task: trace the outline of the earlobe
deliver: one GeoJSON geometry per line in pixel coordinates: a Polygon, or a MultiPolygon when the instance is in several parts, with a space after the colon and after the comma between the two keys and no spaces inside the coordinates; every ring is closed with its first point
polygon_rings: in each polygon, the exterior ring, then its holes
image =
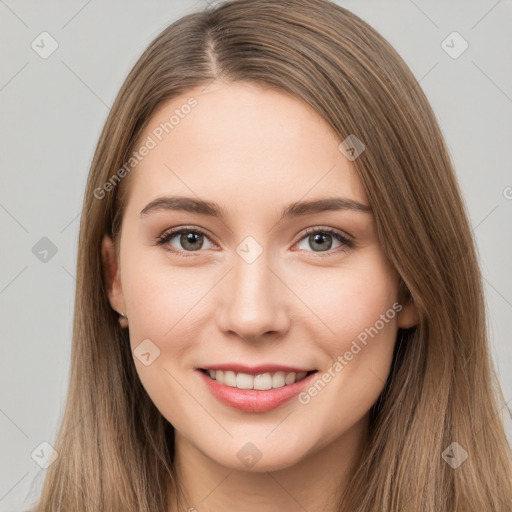
{"type": "Polygon", "coordinates": [[[411,297],[402,304],[402,308],[398,314],[397,319],[397,324],[399,328],[406,329],[417,326],[419,322],[419,317],[417,309],[415,304],[411,297]]]}
{"type": "Polygon", "coordinates": [[[118,260],[114,245],[111,239],[107,234],[103,236],[101,250],[104,277],[109,301],[113,309],[119,312],[125,312],[125,307],[120,278],[120,274],[118,264],[118,260]]]}

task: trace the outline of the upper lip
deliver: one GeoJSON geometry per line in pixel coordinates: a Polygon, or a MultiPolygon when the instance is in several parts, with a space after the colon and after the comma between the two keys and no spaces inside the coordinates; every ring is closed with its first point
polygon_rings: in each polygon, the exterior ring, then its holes
{"type": "Polygon", "coordinates": [[[294,367],[286,365],[272,364],[263,364],[255,366],[248,366],[240,364],[215,364],[213,365],[205,366],[198,369],[209,370],[213,370],[232,371],[236,373],[243,373],[253,375],[257,375],[265,373],[273,373],[278,371],[282,371],[286,373],[290,373],[294,372],[296,373],[317,371],[315,369],[294,367]]]}

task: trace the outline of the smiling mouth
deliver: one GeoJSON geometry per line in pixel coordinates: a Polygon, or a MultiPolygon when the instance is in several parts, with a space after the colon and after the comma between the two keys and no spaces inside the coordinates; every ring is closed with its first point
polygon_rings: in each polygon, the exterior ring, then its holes
{"type": "Polygon", "coordinates": [[[316,370],[305,372],[286,372],[282,371],[270,372],[255,375],[227,370],[199,369],[212,379],[226,386],[244,390],[265,390],[276,389],[291,385],[304,379],[309,375],[318,372],[316,370]]]}

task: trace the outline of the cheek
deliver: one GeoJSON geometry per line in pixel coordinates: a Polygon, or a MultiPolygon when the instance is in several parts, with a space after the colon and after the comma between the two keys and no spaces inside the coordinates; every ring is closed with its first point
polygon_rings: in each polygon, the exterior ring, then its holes
{"type": "Polygon", "coordinates": [[[388,345],[394,341],[396,330],[397,305],[395,302],[396,296],[392,287],[385,281],[378,283],[374,281],[358,280],[347,285],[341,293],[340,302],[342,306],[337,308],[337,317],[333,312],[332,325],[336,335],[332,337],[334,342],[330,344],[329,351],[333,357],[349,351],[359,354],[356,345],[367,348],[364,353],[367,358],[374,352],[378,353],[382,350],[378,346],[388,345]],[[378,340],[380,345],[371,344],[370,340],[378,340]]]}
{"type": "Polygon", "coordinates": [[[326,279],[321,293],[310,292],[305,300],[318,314],[324,324],[317,328],[316,337],[325,356],[318,378],[304,396],[304,403],[311,401],[323,411],[328,410],[343,423],[366,413],[378,397],[386,381],[392,360],[397,330],[397,316],[401,306],[397,303],[398,281],[397,276],[382,255],[376,251],[365,260],[361,259],[356,266],[332,273],[331,279],[326,279]]]}
{"type": "Polygon", "coordinates": [[[332,359],[350,349],[352,341],[358,339],[364,344],[365,339],[394,340],[396,328],[398,280],[395,273],[379,251],[370,252],[347,267],[332,269],[320,269],[316,277],[312,274],[295,288],[303,301],[318,317],[319,328],[315,336],[317,340],[321,338],[324,350],[332,359]],[[316,281],[317,286],[313,286],[316,281]]]}
{"type": "Polygon", "coordinates": [[[341,273],[337,279],[330,281],[323,293],[316,296],[316,305],[323,313],[322,317],[330,328],[331,333],[325,336],[325,328],[321,337],[322,349],[326,355],[325,362],[318,376],[299,398],[314,418],[327,414],[324,423],[330,425],[329,435],[334,437],[365,415],[376,401],[384,386],[390,370],[397,331],[397,315],[401,308],[396,301],[398,288],[397,276],[382,257],[376,257],[369,260],[356,271],[341,273]]]}
{"type": "Polygon", "coordinates": [[[189,354],[190,350],[200,339],[196,325],[192,320],[202,305],[200,299],[204,292],[198,283],[204,282],[190,270],[159,264],[147,256],[143,257],[135,252],[124,259],[122,272],[123,290],[129,313],[129,327],[131,348],[133,352],[136,369],[142,384],[154,404],[164,417],[173,424],[179,421],[184,410],[187,417],[195,417],[194,403],[183,387],[183,375],[181,368],[190,367],[189,354]],[[146,361],[138,356],[150,352],[150,364],[145,365],[146,361]]]}
{"type": "Polygon", "coordinates": [[[338,350],[332,351],[330,363],[320,372],[319,378],[311,384],[299,398],[308,410],[312,418],[323,418],[324,425],[328,425],[325,434],[326,439],[334,439],[365,416],[376,402],[384,387],[391,367],[396,336],[396,317],[379,329],[373,325],[355,336],[350,336],[338,344],[338,350]]]}
{"type": "Polygon", "coordinates": [[[202,310],[201,298],[207,289],[208,271],[176,266],[165,262],[165,258],[161,255],[153,256],[143,255],[142,251],[138,258],[136,253],[126,257],[123,267],[123,291],[133,322],[130,318],[130,333],[140,337],[152,337],[159,343],[174,337],[176,332],[183,334],[183,329],[190,329],[191,325],[190,319],[197,315],[197,310],[202,310]]]}

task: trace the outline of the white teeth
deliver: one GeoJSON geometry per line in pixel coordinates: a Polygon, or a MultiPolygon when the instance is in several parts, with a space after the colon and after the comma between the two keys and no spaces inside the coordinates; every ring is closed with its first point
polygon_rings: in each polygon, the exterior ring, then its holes
{"type": "Polygon", "coordinates": [[[295,383],[296,373],[294,372],[287,374],[285,378],[285,384],[288,385],[293,383],[294,381],[295,383]]]}
{"type": "Polygon", "coordinates": [[[256,375],[254,378],[254,389],[261,390],[265,390],[272,389],[272,386],[273,382],[272,377],[270,373],[263,373],[265,374],[256,375]]]}
{"type": "Polygon", "coordinates": [[[239,372],[216,370],[208,370],[207,372],[211,378],[222,384],[232,387],[243,389],[268,390],[274,388],[278,388],[295,383],[303,379],[307,374],[307,372],[301,372],[297,373],[293,372],[287,373],[280,371],[273,373],[269,373],[259,374],[255,376],[239,372]]]}
{"type": "Polygon", "coordinates": [[[283,387],[285,384],[285,373],[282,371],[277,371],[272,377],[272,387],[274,388],[283,387]]]}
{"type": "MultiPolygon", "coordinates": [[[[234,387],[238,386],[237,385],[236,373],[232,371],[225,371],[224,374],[224,383],[229,386],[234,387]]],[[[215,374],[213,377],[215,378],[215,374]]]]}
{"type": "MultiPolygon", "coordinates": [[[[236,377],[236,387],[240,389],[253,389],[254,379],[251,375],[240,373],[238,373],[236,377]]],[[[225,383],[224,379],[220,378],[219,382],[225,383]]],[[[218,376],[218,371],[217,374],[218,376]]]]}

